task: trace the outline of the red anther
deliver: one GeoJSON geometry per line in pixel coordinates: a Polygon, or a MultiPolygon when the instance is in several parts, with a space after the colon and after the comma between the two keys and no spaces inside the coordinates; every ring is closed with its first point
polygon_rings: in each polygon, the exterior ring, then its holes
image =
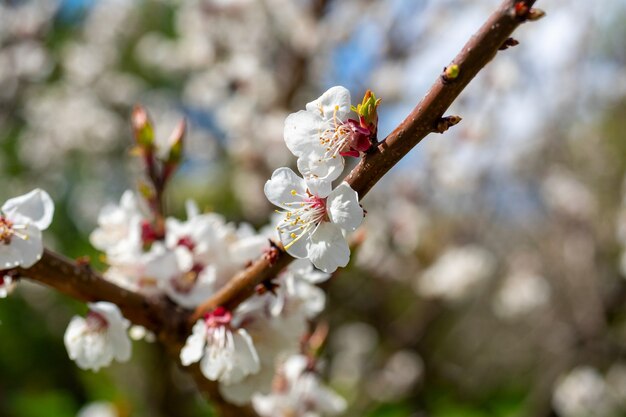
{"type": "Polygon", "coordinates": [[[178,240],[177,245],[185,247],[191,251],[193,251],[195,247],[195,243],[192,239],[192,238],[188,236],[184,236],[178,240]]]}
{"type": "Polygon", "coordinates": [[[206,325],[209,327],[213,327],[224,326],[229,325],[232,319],[232,313],[223,306],[216,307],[212,312],[207,313],[205,316],[206,325]]]}
{"type": "Polygon", "coordinates": [[[158,240],[162,238],[157,232],[151,222],[147,220],[144,220],[141,225],[142,229],[141,234],[143,244],[147,246],[158,240]]]}

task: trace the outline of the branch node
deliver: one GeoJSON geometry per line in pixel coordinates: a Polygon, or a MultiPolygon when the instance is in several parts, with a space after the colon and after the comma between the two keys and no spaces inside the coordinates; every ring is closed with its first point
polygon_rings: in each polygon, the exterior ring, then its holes
{"type": "Polygon", "coordinates": [[[265,251],[265,256],[269,263],[270,267],[274,265],[278,259],[281,251],[279,247],[272,239],[268,239],[270,247],[265,251]]]}
{"type": "Polygon", "coordinates": [[[452,64],[444,68],[443,72],[442,77],[443,82],[446,83],[450,82],[454,80],[458,77],[460,73],[460,69],[459,65],[455,64],[452,64]]]}
{"type": "Polygon", "coordinates": [[[516,2],[512,10],[512,17],[516,19],[521,22],[528,21],[536,21],[540,19],[545,16],[545,12],[543,10],[535,8],[531,8],[527,0],[525,0],[516,2]]]}
{"type": "Polygon", "coordinates": [[[529,12],[528,13],[527,19],[530,21],[535,21],[539,20],[545,16],[547,14],[541,9],[535,8],[531,8],[529,12]]]}
{"type": "Polygon", "coordinates": [[[270,294],[276,295],[276,292],[280,285],[279,284],[272,281],[272,279],[270,279],[262,282],[255,287],[255,292],[259,295],[263,295],[267,293],[272,293],[270,294]]]}
{"type": "Polygon", "coordinates": [[[441,118],[438,121],[434,131],[437,133],[443,133],[449,129],[451,127],[459,123],[462,119],[460,116],[454,115],[453,116],[449,116],[441,118]]]}
{"type": "Polygon", "coordinates": [[[517,46],[519,43],[520,42],[511,37],[509,38],[507,38],[504,43],[500,46],[499,50],[505,50],[511,47],[517,46]]]}

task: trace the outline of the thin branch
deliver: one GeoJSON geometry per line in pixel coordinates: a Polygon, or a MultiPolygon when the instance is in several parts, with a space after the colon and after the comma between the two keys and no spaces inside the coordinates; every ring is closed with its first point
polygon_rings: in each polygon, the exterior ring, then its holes
{"type": "MultiPolygon", "coordinates": [[[[442,126],[449,127],[457,123],[451,123],[451,118],[443,118],[444,113],[480,70],[487,65],[504,45],[510,45],[509,37],[519,25],[537,14],[532,7],[536,0],[517,1],[513,0],[504,0],[500,6],[470,39],[448,67],[446,67],[425,96],[399,126],[381,142],[363,157],[359,163],[346,178],[347,183],[363,198],[380,179],[428,134],[442,131],[442,126]]],[[[294,259],[280,247],[271,266],[267,259],[261,258],[226,284],[220,291],[205,303],[198,307],[188,322],[188,327],[205,313],[219,305],[227,306],[232,309],[252,294],[255,287],[265,280],[273,277],[294,259]]]]}
{"type": "Polygon", "coordinates": [[[219,393],[216,383],[205,378],[201,373],[198,364],[183,368],[179,357],[180,351],[187,337],[185,321],[190,312],[177,306],[165,297],[148,297],[122,288],[105,279],[87,264],[80,261],[74,261],[46,249],[41,260],[30,269],[17,269],[18,276],[41,283],[75,299],[86,302],[107,301],[117,305],[125,317],[135,324],[143,326],[157,335],[158,339],[176,363],[191,374],[199,390],[219,412],[221,417],[247,417],[255,415],[249,407],[239,407],[226,402],[219,393]]]}
{"type": "Polygon", "coordinates": [[[21,269],[16,272],[21,276],[46,285],[66,295],[85,302],[108,301],[117,305],[125,317],[134,323],[143,326],[157,334],[171,321],[171,311],[172,304],[165,298],[158,297],[150,298],[120,287],[105,279],[86,263],[71,260],[63,256],[46,249],[41,260],[29,269],[21,269]]]}
{"type": "MultiPolygon", "coordinates": [[[[18,270],[19,274],[54,288],[74,298],[85,301],[107,301],[117,304],[128,319],[155,332],[172,357],[179,361],[178,356],[191,325],[205,313],[220,305],[233,309],[244,300],[252,295],[257,285],[274,277],[293,260],[279,245],[270,256],[265,255],[235,277],[195,312],[182,309],[164,297],[147,297],[121,288],[107,281],[87,265],[75,262],[46,250],[41,261],[28,270],[18,270]]],[[[531,8],[535,0],[518,1],[505,0],[498,9],[469,41],[453,61],[435,82],[427,94],[407,117],[388,137],[369,152],[345,179],[358,193],[361,198],[399,161],[428,134],[453,125],[448,121],[442,121],[444,113],[461,92],[484,66],[489,62],[504,45],[510,46],[509,36],[522,22],[539,18],[543,14],[531,8]]],[[[196,364],[186,368],[194,378],[199,388],[218,410],[221,416],[255,416],[254,412],[248,407],[239,407],[226,403],[219,394],[216,383],[206,380],[196,364]]]]}

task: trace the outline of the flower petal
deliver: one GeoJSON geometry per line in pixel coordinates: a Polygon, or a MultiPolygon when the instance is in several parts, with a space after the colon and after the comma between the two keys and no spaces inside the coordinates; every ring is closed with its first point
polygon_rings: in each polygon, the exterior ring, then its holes
{"type": "Polygon", "coordinates": [[[206,337],[206,325],[203,320],[198,320],[192,329],[192,334],[187,339],[185,344],[180,353],[181,362],[183,366],[187,366],[200,360],[204,352],[204,349],[206,337]]]}
{"type": "Polygon", "coordinates": [[[339,227],[329,222],[323,222],[318,225],[316,230],[311,236],[307,245],[308,257],[318,269],[328,273],[334,272],[339,267],[344,267],[348,264],[350,257],[350,250],[346,241],[339,227]]]}
{"type": "Polygon", "coordinates": [[[292,223],[284,222],[280,222],[279,236],[281,241],[287,252],[292,256],[296,258],[307,258],[307,244],[310,234],[310,230],[302,232],[299,225],[293,225],[292,223]],[[297,238],[292,238],[292,232],[297,238]]]}
{"type": "Polygon", "coordinates": [[[294,155],[299,157],[311,153],[315,147],[321,147],[319,141],[321,133],[326,130],[325,124],[318,112],[310,112],[301,110],[288,116],[285,121],[284,134],[284,139],[288,148],[294,155]]]}
{"type": "Polygon", "coordinates": [[[54,204],[48,193],[40,189],[36,189],[26,194],[9,200],[2,206],[2,210],[9,219],[19,224],[32,224],[41,230],[47,229],[52,220],[54,212],[54,204]]]}
{"type": "Polygon", "coordinates": [[[13,236],[9,245],[14,250],[20,265],[25,268],[29,268],[30,267],[40,260],[43,253],[43,246],[41,232],[36,226],[28,224],[24,229],[19,231],[21,235],[25,235],[25,239],[15,235],[13,236]]]}
{"type": "Polygon", "coordinates": [[[359,204],[358,195],[347,183],[344,182],[329,194],[327,201],[327,209],[330,220],[335,224],[344,229],[350,231],[354,231],[362,223],[363,217],[363,210],[359,204]]]}
{"type": "Polygon", "coordinates": [[[285,209],[289,209],[288,203],[294,203],[302,201],[307,189],[305,181],[294,173],[290,168],[283,167],[274,171],[270,180],[266,182],[264,189],[265,194],[269,201],[275,205],[285,209]]]}
{"type": "Polygon", "coordinates": [[[331,120],[335,117],[342,121],[346,119],[351,110],[351,99],[349,90],[342,86],[334,86],[329,89],[317,99],[311,102],[306,105],[306,110],[310,112],[318,111],[324,118],[324,120],[331,120]]]}
{"type": "Polygon", "coordinates": [[[329,194],[332,188],[332,182],[342,174],[344,167],[344,159],[341,157],[322,160],[316,157],[308,158],[302,157],[297,160],[298,169],[305,179],[309,189],[313,194],[323,198],[329,194]]]}

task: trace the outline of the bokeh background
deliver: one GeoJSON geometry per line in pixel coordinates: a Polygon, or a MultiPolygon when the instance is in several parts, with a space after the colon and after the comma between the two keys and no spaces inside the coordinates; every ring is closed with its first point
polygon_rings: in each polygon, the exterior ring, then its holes
{"type": "MultiPolygon", "coordinates": [[[[482,72],[450,110],[464,121],[443,135],[430,135],[366,197],[366,238],[349,265],[328,284],[328,307],[320,319],[332,328],[324,358],[326,379],[350,404],[347,416],[386,417],[423,416],[456,417],[513,416],[608,417],[626,415],[626,258],[626,187],[622,186],[626,165],[626,1],[546,0],[539,3],[549,17],[520,28],[515,35],[521,45],[503,52],[482,72]]],[[[261,189],[275,167],[296,164],[281,138],[284,118],[334,84],[349,87],[356,103],[368,87],[381,97],[380,134],[384,138],[421,98],[435,78],[499,2],[458,0],[3,0],[0,9],[0,201],[38,186],[50,192],[57,204],[55,220],[47,238],[49,246],[72,257],[90,255],[97,264],[98,255],[86,240],[100,208],[137,184],[141,170],[130,154],[129,112],[139,102],[149,109],[160,135],[167,135],[182,116],[189,122],[187,160],[167,193],[171,212],[180,214],[186,197],[235,221],[248,221],[260,228],[268,222],[272,210],[261,189]]],[[[0,417],[73,417],[85,406],[101,400],[119,416],[212,416],[192,384],[154,344],[135,342],[132,362],[96,373],[80,371],[67,357],[61,337],[72,314],[85,312],[84,305],[24,281],[10,298],[0,300],[0,417]]]]}

